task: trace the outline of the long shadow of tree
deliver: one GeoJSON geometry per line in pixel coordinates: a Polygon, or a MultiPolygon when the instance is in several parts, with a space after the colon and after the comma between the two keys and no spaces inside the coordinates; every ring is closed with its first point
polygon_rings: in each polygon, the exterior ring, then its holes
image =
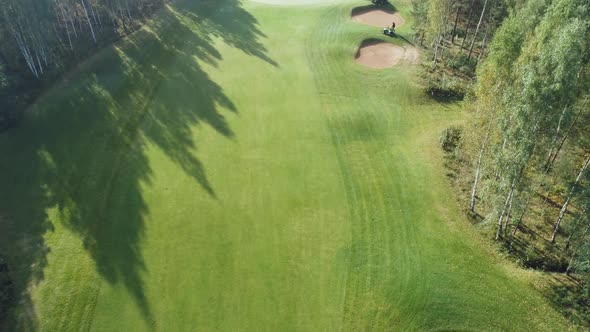
{"type": "MultiPolygon", "coordinates": [[[[223,58],[214,45],[219,40],[274,66],[279,66],[268,55],[260,39],[264,37],[255,18],[240,6],[238,0],[204,1],[185,1],[161,10],[149,27],[114,46],[103,50],[43,97],[29,113],[22,127],[0,135],[0,253],[7,261],[22,308],[32,302],[26,290],[30,284],[42,280],[49,250],[43,235],[53,228],[52,222],[59,220],[81,237],[85,247],[95,261],[99,274],[110,283],[124,285],[132,295],[147,321],[152,321],[150,307],[145,295],[141,274],[147,270],[139,247],[144,231],[144,218],[149,208],[142,197],[141,186],[150,184],[152,172],[145,150],[148,143],[157,146],[215,200],[215,189],[208,179],[202,163],[195,155],[198,142],[194,141],[191,128],[199,124],[208,125],[230,140],[234,135],[222,112],[237,112],[235,105],[201,67],[198,61],[214,65],[223,58]],[[57,212],[58,218],[49,218],[49,210],[57,212]]],[[[8,326],[34,327],[37,319],[33,310],[20,310],[7,322],[8,326]]]]}

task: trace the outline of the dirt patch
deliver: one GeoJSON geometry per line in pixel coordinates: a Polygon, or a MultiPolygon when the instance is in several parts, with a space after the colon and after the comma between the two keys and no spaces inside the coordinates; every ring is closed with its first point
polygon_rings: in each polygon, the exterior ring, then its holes
{"type": "Polygon", "coordinates": [[[417,48],[411,47],[405,47],[404,49],[405,51],[403,59],[403,62],[408,63],[414,64],[418,64],[420,60],[420,54],[417,48]]]}
{"type": "Polygon", "coordinates": [[[416,64],[419,60],[419,53],[417,49],[410,47],[403,47],[378,40],[369,40],[362,43],[357,52],[355,58],[356,62],[363,65],[371,68],[380,69],[388,68],[400,63],[405,63],[416,64]]]}
{"type": "Polygon", "coordinates": [[[386,10],[382,9],[375,8],[373,9],[367,9],[353,10],[351,16],[353,21],[363,24],[378,27],[390,27],[394,21],[397,29],[405,24],[405,20],[399,13],[386,10]]]}

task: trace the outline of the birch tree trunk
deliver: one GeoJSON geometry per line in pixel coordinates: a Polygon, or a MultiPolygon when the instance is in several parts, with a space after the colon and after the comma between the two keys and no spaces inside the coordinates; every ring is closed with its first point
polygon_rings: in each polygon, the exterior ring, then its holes
{"type": "Polygon", "coordinates": [[[482,10],[479,21],[477,26],[471,43],[470,50],[468,56],[468,61],[471,57],[473,49],[476,39],[479,29],[483,20],[483,19],[485,12],[487,6],[488,0],[485,0],[483,9],[482,10]]]}
{"type": "Polygon", "coordinates": [[[514,195],[514,190],[511,191],[511,193],[508,208],[505,214],[504,221],[504,228],[503,230],[505,235],[508,230],[508,227],[512,210],[514,195]]]}
{"type": "Polygon", "coordinates": [[[565,250],[569,249],[571,242],[572,239],[575,232],[587,209],[588,208],[583,208],[585,209],[581,212],[579,217],[577,218],[573,228],[566,242],[565,250]]]}
{"type": "Polygon", "coordinates": [[[74,32],[74,37],[76,38],[78,37],[76,28],[75,26],[73,17],[71,15],[67,15],[69,16],[69,20],[72,28],[73,34],[74,32]]]}
{"type": "Polygon", "coordinates": [[[506,224],[507,226],[508,217],[511,209],[514,192],[517,185],[524,171],[526,164],[521,167],[521,168],[517,176],[513,179],[509,193],[504,204],[503,209],[500,215],[498,223],[498,227],[495,239],[498,240],[502,234],[503,228],[503,220],[506,216],[506,224]]]}
{"type": "Polygon", "coordinates": [[[452,32],[451,39],[451,43],[454,44],[455,34],[456,36],[456,30],[458,22],[459,15],[461,7],[460,3],[457,7],[456,18],[454,24],[454,26],[452,32]]]}
{"type": "Polygon", "coordinates": [[[561,223],[564,217],[570,202],[572,196],[578,183],[582,176],[584,172],[590,163],[590,155],[584,163],[582,168],[578,174],[572,187],[561,209],[557,220],[554,227],[553,232],[550,239],[551,243],[554,243],[556,235],[559,229],[561,223]]]}
{"type": "Polygon", "coordinates": [[[488,127],[485,138],[484,139],[478,156],[478,160],[477,162],[474,182],[472,188],[470,202],[470,210],[471,212],[475,212],[476,197],[478,184],[480,175],[481,163],[482,159],[489,137],[491,129],[491,123],[488,127]]]}
{"type": "MultiPolygon", "coordinates": [[[[549,156],[546,167],[543,177],[545,177],[549,173],[559,154],[562,148],[570,133],[574,127],[581,114],[582,109],[580,109],[573,121],[564,135],[553,156],[549,156]]],[[[554,187],[556,180],[552,181],[552,182],[547,190],[543,203],[546,204],[548,200],[553,187],[554,187]]]]}
{"type": "Polygon", "coordinates": [[[563,110],[560,116],[556,130],[556,132],[554,136],[550,145],[550,149],[546,163],[546,166],[545,173],[547,173],[549,169],[549,162],[551,161],[553,154],[553,150],[559,136],[560,131],[562,122],[568,108],[566,105],[563,110]]]}
{"type": "Polygon", "coordinates": [[[436,66],[438,58],[439,39],[439,35],[437,35],[435,39],[434,52],[434,54],[433,65],[436,66]]]}
{"type": "Polygon", "coordinates": [[[461,45],[461,51],[464,47],[465,41],[466,41],[468,36],[470,25],[471,27],[471,19],[473,12],[473,11],[475,4],[475,0],[473,0],[471,5],[467,20],[467,27],[464,38],[463,39],[461,45]]]}
{"type": "Polygon", "coordinates": [[[88,24],[90,28],[94,43],[96,44],[97,42],[92,23],[89,16],[88,11],[85,4],[85,0],[81,0],[82,5],[87,19],[88,24]]]}
{"type": "Polygon", "coordinates": [[[571,125],[568,128],[554,154],[551,158],[548,165],[548,169],[549,171],[555,161],[565,142],[580,116],[582,112],[582,109],[580,109],[573,121],[571,125]]]}
{"type": "Polygon", "coordinates": [[[514,187],[514,183],[513,181],[513,185],[508,195],[504,204],[504,206],[499,218],[497,232],[495,238],[497,240],[499,239],[502,233],[503,223],[503,219],[507,209],[513,193],[514,187]]]}
{"type": "Polygon", "coordinates": [[[523,211],[519,218],[514,226],[513,233],[512,231],[512,236],[515,236],[519,227],[527,212],[528,212],[530,200],[532,195],[530,192],[525,203],[523,211]]]}
{"type": "Polygon", "coordinates": [[[486,27],[483,40],[481,49],[477,59],[476,66],[478,66],[485,50],[486,49],[486,45],[489,28],[490,27],[486,25],[486,27]]]}
{"type": "Polygon", "coordinates": [[[58,6],[61,13],[64,21],[64,25],[68,39],[70,50],[73,50],[73,46],[71,37],[68,24],[68,20],[66,16],[65,11],[61,2],[58,4],[56,0],[56,5],[58,6]]]}
{"type": "MultiPolygon", "coordinates": [[[[499,167],[496,167],[496,170],[494,178],[494,182],[498,180],[500,176],[501,171],[499,167]]],[[[507,138],[504,138],[500,153],[503,153],[506,145],[507,143],[507,138]]]]}

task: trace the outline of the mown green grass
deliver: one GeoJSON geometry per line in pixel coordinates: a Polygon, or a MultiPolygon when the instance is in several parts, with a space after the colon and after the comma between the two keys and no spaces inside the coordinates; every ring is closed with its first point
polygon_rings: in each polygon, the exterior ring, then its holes
{"type": "MultiPolygon", "coordinates": [[[[15,329],[126,331],[234,330],[261,331],[303,330],[564,330],[565,322],[530,284],[533,275],[504,263],[474,237],[458,211],[445,178],[437,142],[440,131],[461,117],[458,105],[441,105],[426,98],[415,83],[416,68],[408,65],[381,71],[365,69],[351,59],[363,38],[380,38],[379,30],[350,22],[349,12],[359,2],[325,7],[277,7],[223,0],[166,8],[143,30],[88,61],[35,104],[20,128],[1,135],[0,249],[7,257],[23,299],[11,323],[15,329]]],[[[394,3],[411,25],[408,2],[394,3]]],[[[410,25],[397,29],[407,40],[411,34],[410,25]]],[[[392,42],[408,45],[401,37],[392,42]]]]}

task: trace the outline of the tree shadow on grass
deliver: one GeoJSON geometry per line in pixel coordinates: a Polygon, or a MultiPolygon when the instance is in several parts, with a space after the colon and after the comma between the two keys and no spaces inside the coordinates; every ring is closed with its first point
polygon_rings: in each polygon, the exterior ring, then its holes
{"type": "MultiPolygon", "coordinates": [[[[239,111],[219,85],[212,81],[200,64],[205,63],[215,66],[223,58],[215,46],[217,42],[223,42],[273,66],[279,66],[268,55],[261,41],[264,37],[255,18],[240,6],[239,0],[183,2],[161,10],[147,29],[142,30],[127,39],[101,51],[38,101],[21,127],[0,135],[0,152],[4,156],[0,161],[0,252],[7,260],[16,290],[21,296],[19,308],[5,324],[11,328],[36,328],[40,318],[45,321],[44,329],[60,329],[49,317],[37,317],[27,287],[42,280],[50,250],[43,237],[59,222],[80,236],[101,277],[109,283],[125,285],[150,327],[156,326],[144,289],[142,274],[149,272],[141,252],[141,241],[145,230],[144,217],[150,210],[142,196],[142,186],[150,185],[153,173],[146,152],[148,145],[155,146],[196,182],[211,198],[215,199],[214,185],[208,180],[203,162],[195,156],[199,143],[194,140],[192,130],[196,125],[208,125],[227,139],[236,139],[224,116],[239,111]]],[[[56,294],[52,301],[58,306],[74,305],[77,301],[56,294]]],[[[69,321],[76,322],[77,317],[69,317],[69,321]]]]}
{"type": "Polygon", "coordinates": [[[415,44],[414,44],[408,39],[404,36],[400,34],[397,34],[396,32],[395,37],[396,38],[403,40],[406,43],[412,46],[413,47],[415,47],[415,44]]]}
{"type": "Polygon", "coordinates": [[[590,326],[590,295],[583,279],[574,276],[562,274],[552,274],[548,281],[548,286],[540,290],[555,310],[559,312],[576,325],[581,330],[587,330],[590,326]]]}
{"type": "Polygon", "coordinates": [[[351,12],[351,16],[359,15],[362,14],[373,11],[380,10],[392,14],[398,12],[397,8],[396,8],[392,3],[388,2],[384,4],[373,4],[354,7],[351,12]]]}

